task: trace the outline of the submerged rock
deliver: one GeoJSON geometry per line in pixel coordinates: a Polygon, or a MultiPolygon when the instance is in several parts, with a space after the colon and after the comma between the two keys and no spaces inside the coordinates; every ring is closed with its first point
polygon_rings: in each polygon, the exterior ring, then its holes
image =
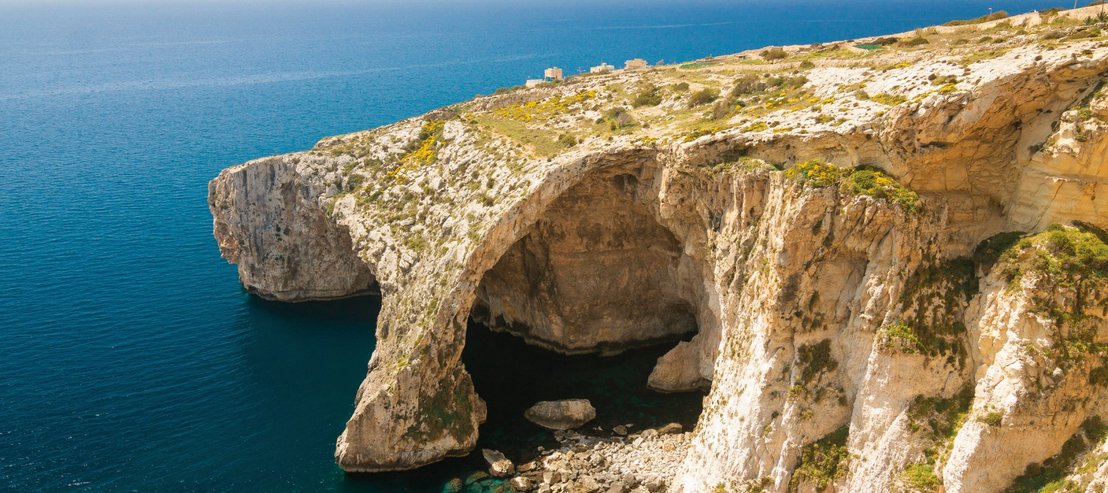
{"type": "Polygon", "coordinates": [[[525,418],[538,425],[551,430],[568,430],[580,427],[596,418],[596,410],[587,399],[569,399],[557,401],[542,401],[529,408],[525,413],[525,418]]]}

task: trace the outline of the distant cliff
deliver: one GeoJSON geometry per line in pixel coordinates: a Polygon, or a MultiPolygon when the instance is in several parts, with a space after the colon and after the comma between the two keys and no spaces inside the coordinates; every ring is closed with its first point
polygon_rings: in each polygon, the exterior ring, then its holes
{"type": "Polygon", "coordinates": [[[666,391],[711,387],[681,470],[669,483],[671,491],[996,491],[1044,480],[1090,492],[1108,484],[1108,246],[1108,91],[1102,90],[1108,68],[1108,18],[1095,7],[855,41],[758,50],[685,64],[573,77],[564,82],[479,98],[374,130],[325,139],[308,151],[258,160],[224,170],[210,185],[209,200],[220,248],[249,290],[267,298],[290,301],[346,297],[378,285],[383,298],[374,356],[335,455],[347,472],[413,468],[472,450],[486,410],[460,360],[468,317],[473,316],[543,347],[566,353],[612,352],[694,331],[696,336],[659,360],[649,385],[666,391]]]}

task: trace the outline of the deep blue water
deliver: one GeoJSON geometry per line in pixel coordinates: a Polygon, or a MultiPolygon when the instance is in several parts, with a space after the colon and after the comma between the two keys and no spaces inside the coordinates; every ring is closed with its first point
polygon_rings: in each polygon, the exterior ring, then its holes
{"type": "Polygon", "coordinates": [[[245,295],[211,239],[205,184],[222,168],[258,156],[307,148],[320,137],[372,127],[533,77],[550,64],[575,69],[635,57],[680,61],[772,44],[824,41],[897,31],[986,13],[988,7],[1016,12],[1055,5],[1048,0],[808,1],[662,4],[624,1],[543,3],[533,0],[513,6],[467,2],[450,4],[260,3],[245,5],[191,4],[7,3],[0,0],[0,487],[29,491],[79,490],[430,491],[468,464],[457,461],[412,474],[347,479],[332,463],[333,440],[341,431],[374,344],[375,298],[285,306],[245,295]]]}

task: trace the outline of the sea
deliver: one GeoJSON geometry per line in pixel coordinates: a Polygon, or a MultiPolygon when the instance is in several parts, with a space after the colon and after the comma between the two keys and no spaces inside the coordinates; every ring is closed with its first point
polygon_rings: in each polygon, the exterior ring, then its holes
{"type": "MultiPolygon", "coordinates": [[[[371,128],[540,76],[549,65],[563,67],[568,75],[605,61],[617,65],[632,57],[674,63],[769,45],[821,42],[901,31],[1000,10],[1019,13],[1063,4],[1029,0],[790,0],[776,1],[486,0],[428,1],[0,0],[0,488],[16,491],[319,491],[401,492],[442,491],[444,482],[481,468],[479,457],[460,458],[405,474],[346,475],[333,463],[334,440],[342,430],[372,351],[379,298],[282,305],[245,294],[234,271],[219,255],[206,202],[207,184],[224,167],[266,155],[306,149],[321,137],[371,128]]],[[[702,395],[655,398],[641,386],[661,348],[640,350],[618,358],[560,357],[510,349],[515,338],[472,328],[465,359],[490,407],[490,422],[482,428],[482,445],[504,448],[516,459],[550,438],[517,418],[521,399],[590,395],[610,424],[623,419],[643,427],[661,419],[694,423],[702,395]]]]}

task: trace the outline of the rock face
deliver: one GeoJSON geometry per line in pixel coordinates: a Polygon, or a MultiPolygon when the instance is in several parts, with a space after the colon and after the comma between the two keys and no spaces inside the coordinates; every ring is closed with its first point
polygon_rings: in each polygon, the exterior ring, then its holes
{"type": "Polygon", "coordinates": [[[666,392],[711,386],[698,426],[676,445],[680,463],[660,482],[673,491],[813,490],[990,492],[1047,479],[1091,491],[1108,481],[1105,463],[1108,372],[1108,234],[1108,92],[1102,88],[1108,68],[1108,48],[1097,34],[1108,26],[1094,8],[957,28],[939,28],[898,36],[902,41],[869,53],[844,43],[787,47],[785,60],[759,64],[757,50],[687,65],[572,78],[561,84],[480,98],[375,130],[325,139],[309,151],[259,160],[225,170],[209,186],[216,239],[248,290],[270,298],[290,301],[351,296],[378,284],[383,298],[375,350],[335,458],[347,472],[409,469],[472,450],[487,411],[460,359],[469,315],[541,346],[564,353],[607,352],[694,335],[660,359],[648,384],[666,392]]]}
{"type": "Polygon", "coordinates": [[[525,416],[529,421],[551,430],[568,430],[580,427],[596,418],[596,411],[589,401],[584,399],[571,399],[556,401],[540,401],[525,411],[525,416]]]}

